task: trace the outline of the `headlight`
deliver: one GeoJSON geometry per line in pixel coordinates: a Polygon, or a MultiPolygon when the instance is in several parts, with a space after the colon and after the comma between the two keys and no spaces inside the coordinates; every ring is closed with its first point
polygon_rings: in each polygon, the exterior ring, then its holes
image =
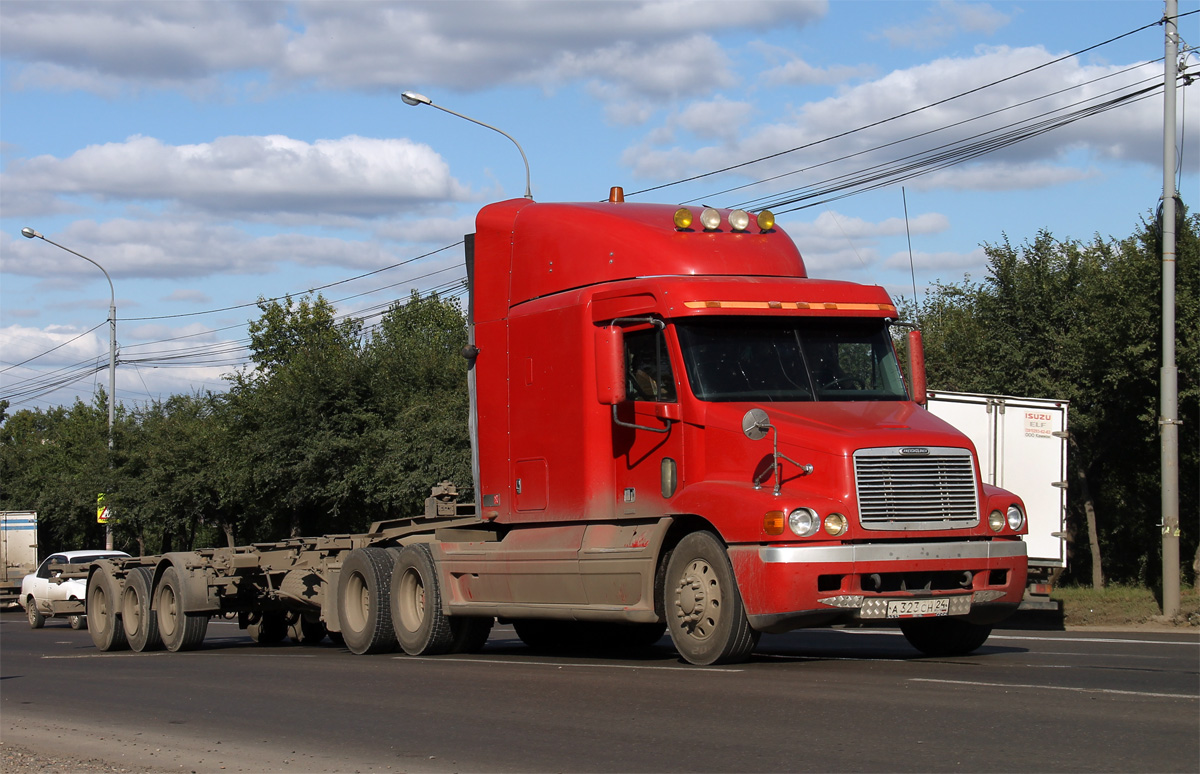
{"type": "Polygon", "coordinates": [[[1008,507],[1007,512],[1007,522],[1009,527],[1014,531],[1018,531],[1025,525],[1025,516],[1019,507],[1015,504],[1008,507]]]}
{"type": "Polygon", "coordinates": [[[700,220],[702,227],[707,231],[716,230],[720,225],[720,214],[716,209],[710,208],[706,208],[701,212],[700,220]]]}
{"type": "Polygon", "coordinates": [[[748,213],[742,210],[739,209],[731,211],[729,218],[729,222],[732,230],[739,232],[745,231],[749,224],[750,220],[748,213]]]}
{"type": "Polygon", "coordinates": [[[830,513],[825,520],[825,529],[828,534],[832,536],[839,536],[845,533],[848,526],[848,522],[845,516],[839,513],[830,513]]]}
{"type": "Polygon", "coordinates": [[[819,529],[821,524],[819,516],[813,511],[807,508],[799,508],[792,511],[788,519],[789,527],[794,534],[800,537],[809,537],[816,533],[819,529]]]}
{"type": "Polygon", "coordinates": [[[989,514],[988,521],[990,529],[994,532],[999,532],[1003,529],[1005,522],[1005,517],[1000,511],[994,510],[989,514]]]}

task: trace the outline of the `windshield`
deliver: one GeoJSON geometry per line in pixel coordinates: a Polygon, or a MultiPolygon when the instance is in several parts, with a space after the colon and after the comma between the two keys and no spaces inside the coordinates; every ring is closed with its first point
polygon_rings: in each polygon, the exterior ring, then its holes
{"type": "Polygon", "coordinates": [[[793,317],[776,319],[716,317],[679,323],[677,329],[687,376],[694,394],[701,400],[718,402],[751,401],[832,401],[908,400],[885,321],[838,318],[811,319],[793,317]]]}

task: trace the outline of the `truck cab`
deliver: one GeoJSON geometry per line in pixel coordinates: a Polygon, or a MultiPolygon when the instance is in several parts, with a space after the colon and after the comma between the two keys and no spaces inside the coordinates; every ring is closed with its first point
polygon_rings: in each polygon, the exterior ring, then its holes
{"type": "MultiPolygon", "coordinates": [[[[625,203],[619,193],[600,203],[538,204],[522,198],[482,209],[469,250],[473,448],[479,513],[498,535],[496,545],[448,542],[436,546],[449,612],[540,618],[667,623],[676,642],[711,638],[718,606],[745,616],[746,643],[762,633],[827,624],[902,623],[917,641],[969,640],[1017,607],[1025,584],[1024,507],[1015,495],[982,483],[972,442],[912,399],[890,335],[897,309],[881,287],[808,278],[800,252],[769,214],[625,203]],[[689,569],[666,570],[681,543],[693,554],[689,569]]],[[[729,659],[725,642],[695,659],[729,659]]]]}

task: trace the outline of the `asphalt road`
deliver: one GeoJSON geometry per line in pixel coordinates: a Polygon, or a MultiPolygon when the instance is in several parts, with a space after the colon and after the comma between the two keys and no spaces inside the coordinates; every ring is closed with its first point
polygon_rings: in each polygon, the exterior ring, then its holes
{"type": "Polygon", "coordinates": [[[1196,772],[1200,767],[1200,634],[1193,631],[1065,632],[998,630],[984,648],[968,658],[921,658],[897,632],[816,630],[764,637],[749,664],[704,669],[686,665],[665,645],[631,658],[546,656],[526,649],[508,627],[497,627],[481,655],[417,658],[397,654],[357,657],[334,645],[258,647],[231,622],[213,621],[203,649],[188,653],[100,653],[85,631],[72,631],[60,619],[32,632],[19,612],[0,614],[0,725],[4,743],[46,753],[88,756],[142,771],[245,772],[423,771],[432,772],[1113,771],[1196,772]]]}

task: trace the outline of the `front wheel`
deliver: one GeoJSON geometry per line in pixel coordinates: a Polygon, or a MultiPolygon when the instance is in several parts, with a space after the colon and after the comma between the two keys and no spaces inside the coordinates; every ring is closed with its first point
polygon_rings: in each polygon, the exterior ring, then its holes
{"type": "MultiPolygon", "coordinates": [[[[408,655],[441,655],[450,651],[455,642],[450,620],[442,611],[442,603],[436,570],[428,544],[418,543],[404,548],[399,552],[391,581],[391,615],[399,645],[408,655]]],[[[463,632],[463,645],[468,633],[463,632]]]]}
{"type": "Polygon", "coordinates": [[[682,657],[691,664],[704,665],[741,662],[748,658],[757,644],[759,633],[751,629],[727,553],[721,541],[711,532],[688,533],[670,554],[663,589],[662,606],[673,643],[682,657]]]}
{"type": "Polygon", "coordinates": [[[900,624],[901,631],[910,644],[927,656],[941,657],[966,655],[976,650],[983,645],[990,635],[992,627],[949,618],[907,619],[900,624]]]}
{"type": "Polygon", "coordinates": [[[43,628],[45,622],[45,618],[38,608],[36,600],[33,596],[29,596],[26,601],[26,609],[28,622],[31,629],[38,629],[43,628]]]}

